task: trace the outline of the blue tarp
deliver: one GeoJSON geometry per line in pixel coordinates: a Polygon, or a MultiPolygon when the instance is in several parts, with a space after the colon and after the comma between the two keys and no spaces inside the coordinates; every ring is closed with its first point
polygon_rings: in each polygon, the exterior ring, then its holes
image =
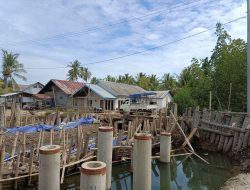
{"type": "Polygon", "coordinates": [[[46,124],[34,125],[23,126],[19,127],[9,128],[6,129],[6,133],[10,133],[14,134],[18,131],[19,132],[26,133],[30,133],[42,131],[51,131],[49,130],[54,129],[56,131],[61,130],[63,128],[67,129],[71,128],[75,128],[80,125],[89,124],[93,124],[95,120],[94,118],[82,118],[74,122],[70,122],[64,125],[62,123],[60,126],[44,125],[46,124]]]}

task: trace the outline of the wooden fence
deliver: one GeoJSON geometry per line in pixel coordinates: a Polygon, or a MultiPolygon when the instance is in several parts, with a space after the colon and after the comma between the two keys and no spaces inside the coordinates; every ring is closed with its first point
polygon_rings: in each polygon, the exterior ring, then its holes
{"type": "Polygon", "coordinates": [[[199,135],[202,140],[207,140],[216,146],[218,151],[229,152],[235,153],[247,147],[250,143],[250,114],[246,113],[234,112],[228,112],[212,111],[205,109],[201,110],[192,108],[188,108],[183,115],[182,123],[182,127],[186,134],[195,129],[199,130],[199,135]]]}

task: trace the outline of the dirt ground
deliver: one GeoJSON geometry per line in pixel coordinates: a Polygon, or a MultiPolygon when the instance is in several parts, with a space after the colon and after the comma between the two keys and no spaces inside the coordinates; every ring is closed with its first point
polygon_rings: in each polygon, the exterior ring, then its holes
{"type": "Polygon", "coordinates": [[[250,173],[242,173],[234,177],[229,179],[225,184],[225,186],[220,189],[223,190],[246,190],[250,189],[250,173]]]}

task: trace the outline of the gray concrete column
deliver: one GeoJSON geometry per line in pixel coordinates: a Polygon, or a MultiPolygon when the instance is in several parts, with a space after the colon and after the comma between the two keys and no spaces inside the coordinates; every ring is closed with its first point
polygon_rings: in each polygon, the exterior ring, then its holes
{"type": "Polygon", "coordinates": [[[41,190],[59,190],[60,188],[60,146],[58,145],[48,145],[40,147],[39,152],[39,170],[38,185],[38,189],[41,190]]]}
{"type": "Polygon", "coordinates": [[[160,138],[160,161],[165,163],[169,163],[170,162],[171,146],[171,133],[163,132],[162,131],[160,138]]]}
{"type": "Polygon", "coordinates": [[[160,189],[167,190],[171,190],[171,176],[170,163],[160,163],[160,189]]]}
{"type": "Polygon", "coordinates": [[[151,159],[152,143],[151,134],[143,133],[137,133],[139,134],[135,134],[134,138],[133,157],[133,189],[136,190],[151,190],[151,159]]]}
{"type": "Polygon", "coordinates": [[[112,164],[112,159],[113,141],[113,128],[111,127],[99,127],[98,136],[98,143],[97,160],[102,162],[106,163],[106,189],[111,189],[111,182],[112,164]]]}
{"type": "Polygon", "coordinates": [[[104,162],[96,161],[91,161],[82,164],[80,169],[81,173],[80,184],[80,190],[105,190],[106,188],[106,165],[104,162]]]}

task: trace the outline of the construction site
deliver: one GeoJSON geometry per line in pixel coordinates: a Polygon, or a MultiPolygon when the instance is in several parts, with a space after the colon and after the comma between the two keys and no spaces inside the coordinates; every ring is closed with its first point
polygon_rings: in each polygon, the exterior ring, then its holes
{"type": "Polygon", "coordinates": [[[21,110],[18,103],[12,105],[11,110],[6,111],[4,106],[0,106],[1,126],[7,126],[1,128],[0,141],[1,146],[0,181],[1,189],[38,189],[59,189],[69,189],[72,184],[75,189],[79,189],[80,173],[86,179],[84,188],[81,180],[81,189],[90,189],[93,184],[99,189],[112,189],[123,189],[151,189],[151,185],[163,189],[186,189],[185,184],[178,182],[178,175],[189,175],[185,173],[179,174],[179,166],[196,170],[190,173],[196,181],[210,188],[217,188],[222,187],[225,181],[243,171],[249,171],[249,156],[247,150],[250,143],[249,115],[245,113],[219,112],[196,108],[187,108],[183,115],[177,115],[177,104],[173,104],[165,109],[161,109],[150,114],[144,112],[122,113],[115,111],[96,112],[82,111],[78,109],[54,109],[48,114],[39,111],[33,112],[21,110]],[[87,164],[92,162],[105,163],[105,169],[95,172],[95,167],[89,169],[83,169],[83,163],[87,164]],[[57,155],[57,158],[50,157],[46,159],[46,155],[57,155]],[[52,152],[46,154],[46,148],[52,152]],[[160,180],[153,179],[160,175],[160,180]],[[222,178],[215,183],[211,181],[222,178]],[[151,172],[155,174],[151,180],[151,172]],[[210,170],[217,173],[210,174],[210,170]],[[58,159],[56,163],[52,159],[58,159]],[[39,179],[43,181],[39,185],[39,179]],[[126,185],[122,185],[124,179],[126,185]],[[49,181],[45,185],[44,181],[49,181]],[[210,179],[209,175],[214,176],[210,179]],[[17,126],[10,128],[8,126],[17,126]]]}

